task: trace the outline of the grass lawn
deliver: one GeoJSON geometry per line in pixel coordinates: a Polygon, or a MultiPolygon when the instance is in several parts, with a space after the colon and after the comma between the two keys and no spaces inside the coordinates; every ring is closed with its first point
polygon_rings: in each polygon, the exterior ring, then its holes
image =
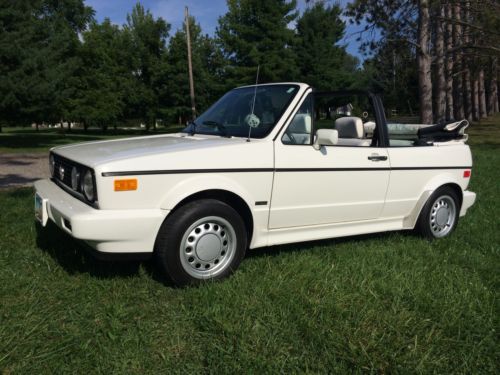
{"type": "Polygon", "coordinates": [[[431,243],[407,233],[390,233],[281,246],[250,251],[235,275],[224,282],[207,284],[196,288],[179,289],[165,286],[151,263],[105,263],[87,256],[76,242],[52,226],[38,233],[33,216],[33,193],[31,189],[0,191],[0,370],[4,373],[114,372],[233,373],[295,372],[500,373],[499,325],[500,205],[500,149],[497,132],[473,146],[474,168],[470,189],[478,193],[478,199],[451,237],[431,243]]]}

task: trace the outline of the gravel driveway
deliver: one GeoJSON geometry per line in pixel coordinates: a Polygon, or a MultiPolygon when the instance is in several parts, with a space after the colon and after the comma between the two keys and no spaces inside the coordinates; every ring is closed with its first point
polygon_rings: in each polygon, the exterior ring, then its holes
{"type": "Polygon", "coordinates": [[[0,153],[0,189],[12,187],[32,186],[35,181],[42,178],[48,178],[50,174],[48,166],[48,153],[0,153]]]}

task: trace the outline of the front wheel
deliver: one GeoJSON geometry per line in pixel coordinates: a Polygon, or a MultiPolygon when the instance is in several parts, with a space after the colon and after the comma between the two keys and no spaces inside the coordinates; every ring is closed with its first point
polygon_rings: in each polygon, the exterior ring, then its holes
{"type": "Polygon", "coordinates": [[[239,265],[245,254],[247,243],[247,238],[245,225],[239,214],[230,206],[222,202],[211,199],[204,199],[189,203],[175,211],[165,220],[160,229],[155,245],[155,255],[160,268],[175,284],[180,286],[198,283],[204,280],[221,279],[230,275],[239,265]]]}
{"type": "Polygon", "coordinates": [[[454,190],[448,187],[443,187],[436,190],[427,201],[421,212],[416,228],[423,237],[430,239],[441,238],[449,235],[455,228],[458,222],[459,212],[459,200],[454,190]]]}

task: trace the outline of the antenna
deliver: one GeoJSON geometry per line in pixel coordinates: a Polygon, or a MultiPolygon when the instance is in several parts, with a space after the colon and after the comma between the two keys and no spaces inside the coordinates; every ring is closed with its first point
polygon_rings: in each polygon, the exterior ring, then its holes
{"type": "MultiPolygon", "coordinates": [[[[258,81],[260,68],[260,65],[258,65],[257,70],[256,77],[256,81],[255,86],[253,99],[251,113],[252,118],[254,114],[254,112],[256,98],[258,81]]],[[[248,135],[247,142],[250,142],[250,139],[252,127],[253,126],[249,125],[249,131],[248,135]]]]}
{"type": "Polygon", "coordinates": [[[192,116],[192,120],[196,119],[195,96],[194,90],[193,71],[192,65],[191,46],[189,20],[188,8],[186,5],[185,10],[185,16],[186,38],[187,43],[188,61],[188,68],[189,80],[190,94],[191,104],[192,116]]]}

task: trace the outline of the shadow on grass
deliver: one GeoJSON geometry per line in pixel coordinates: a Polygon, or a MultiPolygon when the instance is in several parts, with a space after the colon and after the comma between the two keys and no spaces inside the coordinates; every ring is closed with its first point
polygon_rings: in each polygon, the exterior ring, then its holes
{"type": "Polygon", "coordinates": [[[95,258],[89,253],[85,244],[74,239],[49,221],[44,229],[37,221],[36,226],[37,235],[36,244],[41,250],[48,254],[62,266],[68,274],[74,274],[87,273],[92,276],[102,278],[124,278],[134,276],[139,273],[140,261],[102,261],[95,258]]]}
{"type": "Polygon", "coordinates": [[[84,242],[74,239],[68,234],[64,232],[49,220],[46,227],[43,227],[36,221],[36,230],[37,234],[36,243],[39,249],[51,256],[69,275],[83,274],[87,274],[93,277],[108,279],[119,278],[127,278],[139,275],[141,265],[143,266],[143,270],[154,280],[168,287],[175,287],[170,280],[163,275],[155,266],[153,261],[149,260],[104,260],[98,259],[92,255],[92,251],[84,242]]]}
{"type": "MultiPolygon", "coordinates": [[[[126,278],[138,275],[141,264],[147,274],[154,280],[168,287],[176,287],[173,283],[158,270],[153,261],[116,260],[116,261],[100,260],[91,255],[86,244],[74,239],[49,221],[44,229],[36,222],[37,234],[37,245],[40,249],[48,254],[64,268],[69,275],[86,273],[93,277],[109,279],[114,278],[126,278]]],[[[316,247],[334,247],[346,243],[378,239],[383,240],[394,232],[383,232],[370,234],[329,239],[265,247],[247,251],[245,258],[256,258],[266,256],[277,257],[285,253],[306,252],[316,247]]],[[[414,236],[412,231],[402,231],[397,233],[407,236],[414,236]]]]}
{"type": "Polygon", "coordinates": [[[0,175],[0,188],[8,187],[18,185],[24,185],[32,183],[40,178],[41,177],[30,178],[17,174],[8,174],[6,175],[0,175]]]}

